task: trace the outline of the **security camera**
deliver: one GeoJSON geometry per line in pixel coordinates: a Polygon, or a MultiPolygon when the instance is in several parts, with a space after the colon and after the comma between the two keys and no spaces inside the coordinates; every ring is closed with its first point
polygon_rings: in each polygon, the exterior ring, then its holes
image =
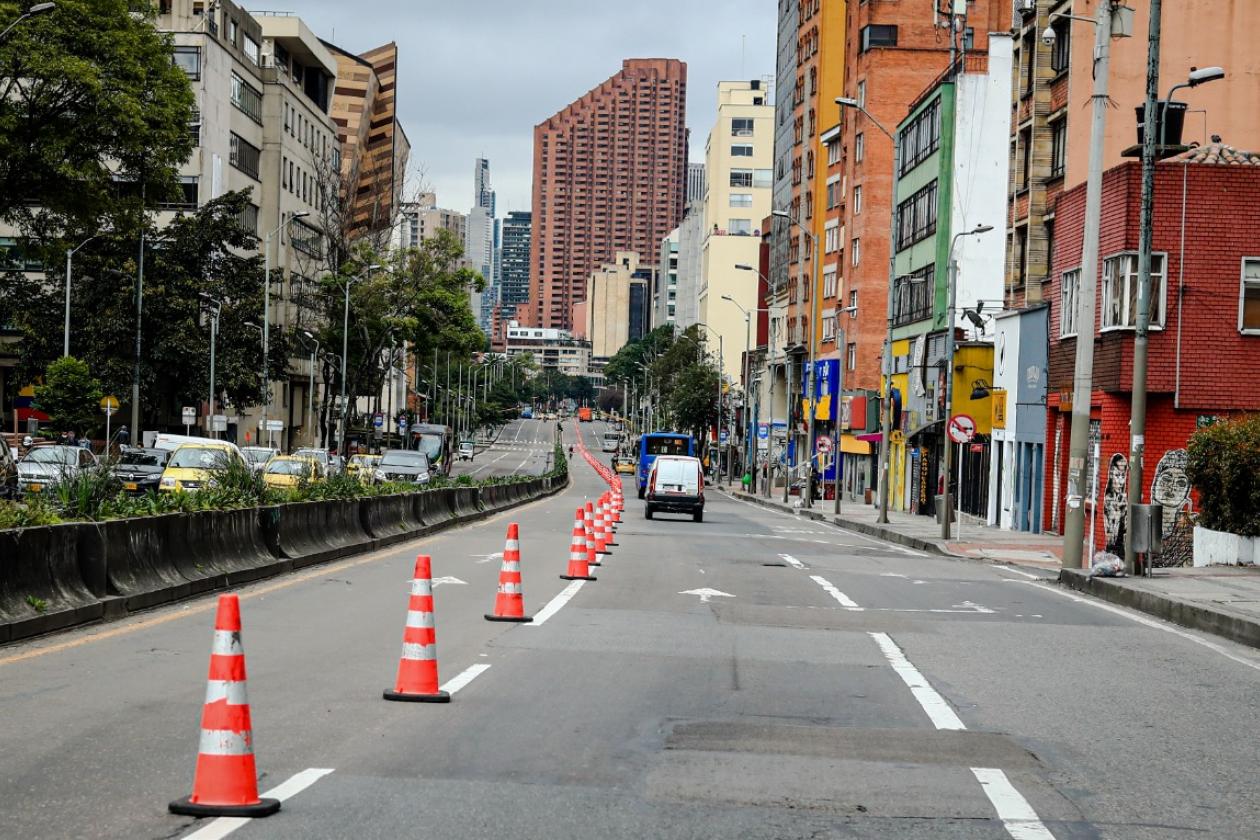
{"type": "Polygon", "coordinates": [[[1054,45],[1057,39],[1057,35],[1053,27],[1048,26],[1042,33],[1042,41],[1046,46],[1051,47],[1054,45]]]}

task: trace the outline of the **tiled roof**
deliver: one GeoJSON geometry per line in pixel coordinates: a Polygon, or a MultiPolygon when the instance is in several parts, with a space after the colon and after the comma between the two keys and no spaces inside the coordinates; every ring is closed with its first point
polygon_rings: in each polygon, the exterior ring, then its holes
{"type": "Polygon", "coordinates": [[[1173,162],[1219,165],[1244,166],[1260,166],[1260,153],[1240,150],[1223,143],[1212,143],[1207,145],[1193,148],[1180,154],[1167,159],[1173,162]]]}

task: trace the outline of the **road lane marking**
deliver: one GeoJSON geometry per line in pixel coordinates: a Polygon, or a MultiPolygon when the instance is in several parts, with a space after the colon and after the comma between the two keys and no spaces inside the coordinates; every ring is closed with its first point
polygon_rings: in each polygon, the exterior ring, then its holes
{"type": "Polygon", "coordinates": [[[1084,604],[1121,616],[1144,626],[1166,632],[1187,640],[1213,651],[1234,662],[1260,672],[1260,663],[1232,653],[1223,647],[1206,639],[1201,638],[1190,632],[1152,618],[1103,602],[1078,596],[1051,586],[1045,586],[1029,581],[1006,579],[1013,583],[1031,585],[1041,591],[1057,594],[1077,603],[1084,604]]]}
{"type": "Polygon", "coordinates": [[[467,582],[453,576],[442,576],[432,580],[432,586],[434,587],[445,584],[454,584],[467,585],[467,582]]]}
{"type": "Polygon", "coordinates": [[[734,595],[710,588],[697,589],[677,592],[678,594],[699,596],[700,603],[708,603],[713,597],[735,597],[734,595]]]}
{"type": "MultiPolygon", "coordinates": [[[[885,548],[911,556],[922,557],[928,557],[927,553],[908,548],[888,541],[866,535],[856,531],[839,526],[825,520],[818,520],[816,523],[843,533],[852,535],[885,548]]],[[[720,490],[731,501],[737,502],[764,512],[782,517],[797,519],[797,515],[762,506],[733,496],[720,490]]]]}
{"type": "MultiPolygon", "coordinates": [[[[265,798],[277,799],[283,802],[301,792],[323,777],[334,772],[332,768],[309,768],[298,773],[284,782],[260,795],[265,798]]],[[[221,840],[236,830],[254,821],[251,817],[219,817],[208,823],[192,834],[186,836],[183,840],[221,840]]]]}
{"type": "Polygon", "coordinates": [[[491,668],[491,665],[487,663],[480,663],[470,666],[462,672],[439,687],[439,689],[453,695],[473,681],[478,676],[491,668]]]}
{"type": "Polygon", "coordinates": [[[930,684],[908,659],[900,648],[887,633],[871,632],[869,634],[875,641],[893,669],[907,686],[937,729],[944,730],[966,730],[965,726],[949,704],[930,684]]]}
{"type": "Polygon", "coordinates": [[[1029,803],[1014,787],[1001,769],[972,767],[972,771],[997,813],[1008,833],[1015,840],[1054,840],[1054,836],[1045,826],[1029,803]]]}
{"type": "Polygon", "coordinates": [[[557,612],[570,600],[576,595],[586,581],[582,580],[577,580],[571,582],[536,614],[531,622],[527,623],[523,626],[532,627],[540,626],[557,612]]]}
{"type": "Polygon", "coordinates": [[[805,569],[808,567],[796,558],[787,554],[780,554],[779,556],[787,563],[791,566],[798,569],[805,569]]]}
{"type": "Polygon", "coordinates": [[[1051,579],[1048,577],[1028,572],[1013,566],[1004,565],[1002,566],[996,566],[999,570],[1012,572],[1034,580],[1051,579]]]}
{"type": "Polygon", "coordinates": [[[811,579],[819,585],[844,607],[848,610],[853,611],[861,611],[864,609],[838,589],[826,579],[820,576],[812,575],[811,579]]]}

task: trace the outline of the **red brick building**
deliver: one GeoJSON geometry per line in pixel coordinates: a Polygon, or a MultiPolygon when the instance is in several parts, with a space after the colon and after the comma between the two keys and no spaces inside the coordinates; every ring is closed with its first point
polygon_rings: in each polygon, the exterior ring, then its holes
{"type": "Polygon", "coordinates": [[[572,329],[574,304],[583,300],[588,275],[621,249],[655,255],[662,240],[682,219],[687,167],[687,135],[685,126],[686,64],[675,59],[628,59],[618,73],[534,128],[533,253],[530,270],[532,322],[539,327],[572,329]]]}
{"type": "MultiPolygon", "coordinates": [[[[1164,504],[1165,565],[1189,563],[1194,502],[1184,470],[1186,442],[1196,427],[1222,416],[1260,409],[1260,378],[1255,371],[1260,349],[1260,156],[1211,144],[1157,164],[1152,256],[1152,327],[1149,336],[1148,400],[1143,499],[1164,504]]],[[[1098,446],[1097,516],[1093,517],[1095,546],[1123,554],[1127,484],[1141,182],[1141,165],[1130,161],[1104,173],[1097,311],[1090,329],[1095,341],[1091,433],[1098,446]]],[[[1081,185],[1061,195],[1056,208],[1056,232],[1047,298],[1050,306],[1045,524],[1048,530],[1062,532],[1071,414],[1072,380],[1077,329],[1074,311],[1084,224],[1085,186],[1081,185]]]]}

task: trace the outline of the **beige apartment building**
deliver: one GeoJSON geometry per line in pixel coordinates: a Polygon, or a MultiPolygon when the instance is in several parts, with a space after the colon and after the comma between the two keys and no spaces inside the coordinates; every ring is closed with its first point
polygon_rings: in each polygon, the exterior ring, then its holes
{"type": "Polygon", "coordinates": [[[704,203],[704,235],[701,253],[698,321],[706,324],[710,351],[717,351],[721,336],[723,374],[739,382],[746,339],[745,311],[755,318],[759,273],[735,268],[739,265],[758,267],[762,224],[772,210],[774,110],[767,83],[756,81],[719,81],[717,118],[706,143],[706,168],[707,186],[704,203]]]}
{"type": "Polygon", "coordinates": [[[605,264],[591,273],[587,281],[584,301],[576,305],[574,312],[582,317],[583,331],[579,334],[590,342],[591,356],[597,359],[608,359],[629,342],[641,338],[645,332],[650,298],[649,275],[640,270],[640,255],[633,251],[617,251],[613,262],[605,264]]]}

